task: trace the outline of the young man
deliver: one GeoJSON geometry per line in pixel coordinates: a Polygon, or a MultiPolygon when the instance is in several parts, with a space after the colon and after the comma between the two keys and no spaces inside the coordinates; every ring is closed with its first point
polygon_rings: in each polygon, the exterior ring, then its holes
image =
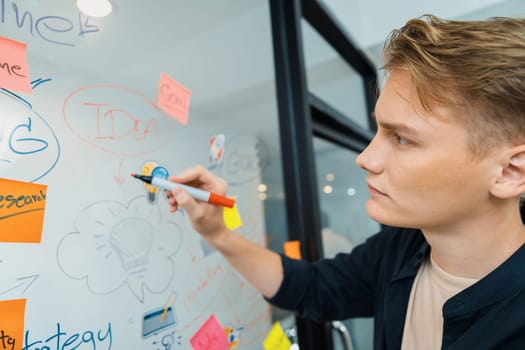
{"type": "MultiPolygon", "coordinates": [[[[292,260],[260,247],[227,230],[223,223],[221,209],[194,200],[183,190],[174,190],[170,203],[172,212],[180,205],[187,212],[195,229],[259,290],[272,303],[317,320],[332,320],[369,316],[375,317],[374,349],[525,349],[525,226],[520,215],[520,195],[525,192],[525,20],[497,18],[486,21],[445,21],[432,16],[412,20],[391,34],[385,47],[387,81],[377,102],[375,114],[379,130],[368,147],[358,158],[357,164],[368,172],[367,181],[371,196],[366,205],[369,216],[389,227],[355,248],[352,252],[314,263],[292,260]]],[[[226,183],[199,166],[188,170],[172,179],[226,194],[226,183]]]]}

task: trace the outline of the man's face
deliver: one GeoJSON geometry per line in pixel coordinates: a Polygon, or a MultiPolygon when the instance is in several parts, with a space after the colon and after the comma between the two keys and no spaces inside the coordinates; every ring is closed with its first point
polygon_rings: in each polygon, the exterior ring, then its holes
{"type": "Polygon", "coordinates": [[[453,110],[445,107],[433,107],[432,113],[425,111],[421,105],[410,74],[406,71],[392,71],[378,100],[375,111],[378,127],[378,131],[371,143],[357,158],[357,164],[368,172],[367,181],[371,196],[366,205],[368,214],[375,220],[387,225],[428,229],[449,229],[474,220],[479,215],[484,215],[490,198],[489,187],[497,169],[494,165],[494,155],[475,161],[468,147],[468,133],[461,116],[455,116],[453,110]]]}

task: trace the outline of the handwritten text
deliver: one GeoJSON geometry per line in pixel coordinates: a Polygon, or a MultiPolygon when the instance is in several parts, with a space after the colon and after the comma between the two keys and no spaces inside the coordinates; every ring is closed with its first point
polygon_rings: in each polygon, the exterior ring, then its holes
{"type": "Polygon", "coordinates": [[[101,349],[105,349],[110,350],[112,346],[112,336],[111,323],[108,323],[107,329],[103,335],[100,329],[95,335],[95,331],[89,330],[82,332],[82,334],[78,333],[69,334],[61,329],[61,323],[56,323],[56,332],[45,340],[30,341],[30,336],[29,331],[25,332],[24,346],[21,350],[49,350],[53,349],[70,350],[85,350],[90,349],[94,350],[101,349]]]}
{"type": "MultiPolygon", "coordinates": [[[[32,37],[35,33],[43,40],[53,44],[64,46],[75,46],[73,38],[75,36],[82,37],[89,33],[94,33],[100,31],[99,27],[89,23],[89,17],[84,16],[78,11],[78,19],[74,21],[64,17],[53,15],[38,16],[29,11],[25,11],[20,8],[17,1],[10,2],[11,9],[8,8],[9,3],[5,0],[0,0],[0,22],[3,24],[12,19],[20,29],[25,27],[32,37]]],[[[20,3],[24,3],[22,0],[20,3]]]]}
{"type": "Polygon", "coordinates": [[[3,350],[9,350],[7,349],[13,350],[15,347],[16,342],[15,339],[8,335],[4,333],[4,330],[1,330],[0,333],[0,349],[3,350]]]}

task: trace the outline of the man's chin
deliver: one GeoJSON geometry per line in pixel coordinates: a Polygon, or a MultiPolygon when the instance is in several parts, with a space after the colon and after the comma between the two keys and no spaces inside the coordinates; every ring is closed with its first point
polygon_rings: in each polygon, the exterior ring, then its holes
{"type": "Polygon", "coordinates": [[[397,214],[391,210],[387,210],[384,206],[380,206],[376,203],[370,200],[366,203],[366,210],[371,219],[383,225],[397,227],[413,227],[414,222],[407,220],[403,220],[401,215],[397,214]]]}

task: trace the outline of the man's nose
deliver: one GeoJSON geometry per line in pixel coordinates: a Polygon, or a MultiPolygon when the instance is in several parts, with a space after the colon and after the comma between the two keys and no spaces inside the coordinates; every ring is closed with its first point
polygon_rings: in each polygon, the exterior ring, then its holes
{"type": "Polygon", "coordinates": [[[383,170],[383,165],[381,153],[380,148],[380,141],[377,135],[376,135],[365,149],[360,153],[356,159],[356,164],[361,168],[370,173],[379,173],[383,170]]]}

